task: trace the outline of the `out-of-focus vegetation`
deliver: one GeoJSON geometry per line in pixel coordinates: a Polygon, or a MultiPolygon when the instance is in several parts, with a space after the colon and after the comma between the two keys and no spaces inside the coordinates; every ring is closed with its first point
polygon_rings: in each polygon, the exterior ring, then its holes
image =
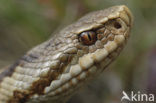
{"type": "Polygon", "coordinates": [[[55,31],[59,31],[63,27],[71,23],[86,13],[92,11],[106,8],[110,6],[123,4],[128,6],[132,11],[134,15],[134,26],[131,35],[130,39],[127,46],[116,61],[99,77],[93,82],[92,82],[81,91],[72,98],[69,103],[119,103],[122,96],[122,91],[124,90],[128,92],[132,91],[140,91],[144,93],[148,92],[151,93],[156,93],[156,77],[155,79],[156,71],[156,4],[156,0],[30,0],[0,0],[0,67],[8,65],[24,54],[27,50],[40,43],[44,41],[50,37],[51,33],[55,31]]]}

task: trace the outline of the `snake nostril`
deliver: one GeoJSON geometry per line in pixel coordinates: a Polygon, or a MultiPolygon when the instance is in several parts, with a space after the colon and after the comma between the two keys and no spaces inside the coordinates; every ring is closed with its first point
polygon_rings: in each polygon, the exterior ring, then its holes
{"type": "Polygon", "coordinates": [[[122,27],[120,23],[118,22],[114,22],[114,26],[116,29],[120,29],[122,27]]]}

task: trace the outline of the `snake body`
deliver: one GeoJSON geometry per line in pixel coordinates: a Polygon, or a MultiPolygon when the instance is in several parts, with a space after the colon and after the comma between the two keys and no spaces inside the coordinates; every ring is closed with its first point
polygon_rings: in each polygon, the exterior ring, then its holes
{"type": "Polygon", "coordinates": [[[118,6],[114,6],[107,9],[98,11],[92,12],[79,19],[78,21],[68,26],[59,32],[51,38],[43,43],[35,47],[29,51],[15,63],[8,68],[5,69],[0,75],[0,103],[39,103],[37,102],[63,103],[67,101],[74,93],[79,88],[85,84],[90,80],[94,80],[93,78],[102,72],[120,53],[126,43],[128,39],[131,28],[133,22],[132,15],[129,9],[123,5],[118,6]]]}

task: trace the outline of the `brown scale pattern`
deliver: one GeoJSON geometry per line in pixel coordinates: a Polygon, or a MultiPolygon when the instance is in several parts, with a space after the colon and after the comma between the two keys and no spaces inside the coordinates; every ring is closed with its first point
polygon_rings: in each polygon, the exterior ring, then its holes
{"type": "MultiPolygon", "coordinates": [[[[22,59],[9,68],[9,71],[7,71],[3,72],[0,76],[0,86],[2,82],[3,84],[3,80],[6,77],[13,79],[12,75],[19,66],[23,71],[32,70],[34,71],[46,69],[47,62],[55,62],[55,65],[48,65],[47,69],[49,69],[46,75],[40,76],[42,75],[38,75],[36,76],[40,78],[39,79],[35,81],[33,81],[30,87],[24,90],[19,90],[17,89],[13,91],[13,95],[10,99],[8,96],[9,100],[8,103],[23,103],[29,100],[29,98],[33,96],[35,94],[41,95],[45,95],[43,92],[45,88],[45,87],[49,86],[52,81],[55,80],[59,79],[59,76],[65,71],[65,67],[70,63],[71,63],[72,59],[74,56],[81,57],[86,54],[91,53],[105,45],[108,41],[113,41],[114,39],[114,35],[123,34],[128,39],[130,28],[126,28],[127,26],[124,21],[120,19],[118,14],[126,15],[130,18],[128,26],[131,26],[132,18],[131,14],[126,6],[117,6],[106,9],[107,10],[102,10],[90,13],[87,15],[83,17],[76,22],[68,26],[52,38],[36,47],[26,53],[26,55],[22,57],[22,59]],[[78,35],[81,33],[85,31],[89,31],[90,30],[96,32],[98,41],[94,45],[88,46],[89,45],[84,45],[80,42],[78,40],[78,35]],[[122,25],[117,24],[117,22],[121,23],[122,25]],[[126,34],[124,31],[127,30],[126,34]],[[66,48],[64,47],[69,46],[66,48]],[[122,26],[124,27],[119,27],[122,26]],[[61,53],[60,55],[58,54],[61,53]]],[[[68,90],[64,89],[69,92],[62,92],[60,96],[59,95],[59,90],[56,97],[56,98],[60,98],[52,101],[56,103],[60,101],[60,100],[64,100],[63,97],[68,95],[74,91],[70,89],[68,90]]],[[[121,49],[112,52],[106,59],[110,59],[109,64],[114,59],[114,55],[116,55],[115,52],[118,55],[123,47],[121,45],[121,49]]],[[[79,85],[74,84],[73,82],[69,81],[73,87],[74,88],[76,89],[78,87],[82,84],[83,84],[81,79],[78,75],[79,85]]],[[[33,74],[28,72],[25,76],[32,76],[32,79],[36,77],[31,75],[33,74]]],[[[98,67],[100,63],[96,62],[98,63],[93,64],[98,67]]],[[[16,73],[21,75],[23,75],[19,72],[16,73]]],[[[123,18],[121,18],[125,20],[122,15],[123,18]]],[[[2,93],[0,92],[0,94],[4,94],[2,93]]],[[[4,96],[6,96],[5,93],[4,96]]],[[[20,80],[15,80],[18,81],[20,80]]]]}

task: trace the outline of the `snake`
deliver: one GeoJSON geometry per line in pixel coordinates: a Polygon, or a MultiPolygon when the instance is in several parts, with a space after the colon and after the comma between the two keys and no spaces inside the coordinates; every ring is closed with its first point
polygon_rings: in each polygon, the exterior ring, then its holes
{"type": "Polygon", "coordinates": [[[123,49],[128,40],[133,23],[133,17],[131,12],[127,6],[123,5],[116,5],[103,10],[95,11],[87,14],[68,26],[61,30],[56,33],[46,41],[34,47],[26,53],[13,64],[6,68],[4,68],[0,74],[0,103],[55,103],[66,103],[71,97],[77,91],[86,84],[90,81],[94,81],[94,78],[100,74],[116,59],[123,49]]]}

